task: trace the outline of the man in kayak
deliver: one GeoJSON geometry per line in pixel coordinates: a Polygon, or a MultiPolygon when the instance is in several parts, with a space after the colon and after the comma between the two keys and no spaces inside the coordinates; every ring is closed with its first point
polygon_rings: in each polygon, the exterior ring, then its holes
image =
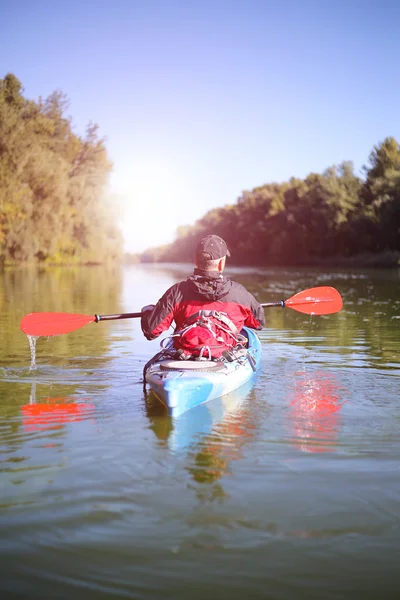
{"type": "Polygon", "coordinates": [[[156,304],[145,306],[142,310],[141,324],[143,333],[148,340],[152,340],[168,329],[174,320],[176,327],[172,338],[178,357],[185,359],[217,359],[223,356],[227,357],[232,349],[246,344],[241,331],[244,326],[258,330],[262,329],[265,323],[263,308],[254,297],[240,284],[224,277],[223,273],[227,257],[230,253],[224,240],[216,235],[209,235],[200,240],[197,246],[195,259],[196,267],[193,274],[185,280],[170,287],[156,304]]]}

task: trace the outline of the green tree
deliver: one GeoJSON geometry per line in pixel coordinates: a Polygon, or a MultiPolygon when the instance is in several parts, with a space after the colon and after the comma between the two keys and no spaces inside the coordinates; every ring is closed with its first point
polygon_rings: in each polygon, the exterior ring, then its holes
{"type": "Polygon", "coordinates": [[[71,119],[64,115],[70,104],[65,94],[57,90],[44,100],[40,99],[36,102],[25,99],[22,94],[22,85],[14,75],[8,74],[0,83],[0,260],[64,262],[101,262],[119,257],[121,253],[121,236],[117,227],[116,201],[110,199],[107,192],[107,184],[112,165],[107,156],[104,140],[98,137],[98,125],[89,124],[84,138],[73,134],[71,119]]]}
{"type": "Polygon", "coordinates": [[[392,137],[388,137],[380,144],[374,148],[369,157],[370,168],[365,167],[366,177],[361,196],[365,203],[365,213],[373,223],[375,232],[372,249],[376,251],[391,250],[400,250],[400,147],[397,141],[392,137]]]}
{"type": "Polygon", "coordinates": [[[370,154],[370,169],[366,169],[366,178],[364,182],[354,174],[353,164],[348,160],[328,168],[321,174],[312,172],[304,179],[291,178],[288,182],[267,184],[242,193],[235,204],[212,209],[190,227],[180,228],[178,238],[170,245],[147,252],[141,259],[176,262],[192,260],[196,243],[204,235],[216,233],[225,239],[230,250],[233,264],[254,265],[276,265],[311,264],[321,259],[350,256],[366,251],[399,250],[400,196],[400,153],[398,143],[392,138],[388,138],[370,154]]]}

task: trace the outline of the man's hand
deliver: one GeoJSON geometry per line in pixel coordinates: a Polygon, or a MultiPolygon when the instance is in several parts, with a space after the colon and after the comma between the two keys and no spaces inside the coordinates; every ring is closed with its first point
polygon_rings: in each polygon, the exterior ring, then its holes
{"type": "Polygon", "coordinates": [[[147,312],[151,312],[155,307],[155,305],[149,304],[151,305],[147,305],[143,307],[142,306],[141,312],[143,313],[147,312]]]}

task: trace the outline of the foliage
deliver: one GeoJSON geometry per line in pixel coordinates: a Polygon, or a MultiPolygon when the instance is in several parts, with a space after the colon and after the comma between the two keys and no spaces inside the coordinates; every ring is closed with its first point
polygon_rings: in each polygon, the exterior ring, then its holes
{"type": "Polygon", "coordinates": [[[233,264],[241,265],[299,265],[312,264],[322,259],[329,259],[331,263],[363,253],[370,254],[400,251],[400,145],[392,138],[388,138],[375,147],[369,157],[370,167],[364,169],[366,177],[364,181],[354,174],[353,164],[347,161],[327,169],[322,174],[311,173],[304,180],[292,178],[288,182],[268,184],[243,193],[235,205],[212,209],[193,225],[179,228],[177,239],[169,246],[149,250],[140,258],[144,262],[181,262],[193,260],[195,244],[203,236],[214,232],[225,239],[231,252],[233,264]]]}
{"type": "Polygon", "coordinates": [[[89,124],[84,138],[73,133],[70,119],[64,116],[69,102],[62,92],[56,91],[45,100],[40,99],[36,102],[23,98],[21,82],[12,74],[8,74],[0,83],[0,262],[16,261],[21,262],[31,260],[63,263],[100,262],[119,257],[121,252],[121,237],[116,225],[114,201],[106,196],[106,186],[111,167],[103,141],[99,138],[97,125],[89,124]]]}

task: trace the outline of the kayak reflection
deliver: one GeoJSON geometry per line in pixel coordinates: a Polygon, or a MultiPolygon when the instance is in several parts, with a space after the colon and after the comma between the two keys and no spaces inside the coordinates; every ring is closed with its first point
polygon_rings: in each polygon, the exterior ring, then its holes
{"type": "MultiPolygon", "coordinates": [[[[242,458],[242,448],[245,442],[252,438],[256,427],[254,421],[254,411],[249,411],[249,403],[247,407],[243,406],[234,412],[228,412],[221,422],[215,425],[210,434],[205,436],[189,454],[193,460],[193,464],[188,469],[195,481],[202,483],[208,483],[216,481],[224,474],[230,473],[230,466],[231,462],[242,458]]],[[[251,402],[251,393],[246,399],[251,402]]]]}
{"type": "Polygon", "coordinates": [[[294,388],[289,397],[290,410],[289,414],[290,420],[289,424],[294,445],[304,452],[316,453],[321,452],[333,452],[337,444],[341,423],[340,411],[344,401],[345,391],[338,383],[334,374],[319,370],[315,372],[296,372],[293,376],[294,388]]]}
{"type": "Polygon", "coordinates": [[[168,416],[167,410],[151,392],[147,395],[146,402],[147,415],[150,421],[150,427],[161,442],[174,452],[187,452],[188,459],[186,468],[196,483],[214,483],[223,475],[229,472],[229,466],[231,462],[240,458],[243,445],[253,436],[256,428],[255,417],[255,411],[250,409],[255,397],[252,381],[233,392],[192,409],[175,419],[168,416]]]}

